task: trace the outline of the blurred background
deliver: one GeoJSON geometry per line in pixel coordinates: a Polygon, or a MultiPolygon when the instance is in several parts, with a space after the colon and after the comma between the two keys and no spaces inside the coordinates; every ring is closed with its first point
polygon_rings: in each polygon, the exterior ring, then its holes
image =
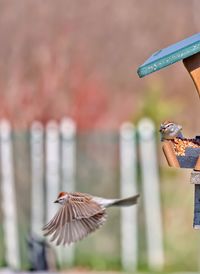
{"type": "MultiPolygon", "coordinates": [[[[48,220],[45,213],[49,204],[47,182],[53,180],[53,187],[49,191],[54,198],[65,183],[65,163],[69,167],[68,160],[75,161],[71,168],[72,172],[73,190],[88,192],[98,196],[117,197],[122,194],[121,190],[120,129],[124,122],[131,122],[136,128],[135,137],[137,156],[139,140],[137,129],[143,118],[148,117],[154,133],[156,164],[156,175],[159,180],[159,192],[156,196],[160,202],[162,240],[164,259],[159,269],[165,271],[199,271],[200,241],[199,232],[192,229],[193,215],[193,186],[189,185],[190,170],[169,169],[162,153],[158,131],[160,123],[166,120],[172,120],[183,125],[184,134],[189,138],[199,134],[199,100],[192,81],[181,62],[141,79],[137,76],[137,68],[153,53],[158,50],[194,34],[199,31],[199,20],[200,4],[198,0],[171,0],[165,1],[151,0],[147,1],[123,0],[77,0],[37,1],[31,0],[12,1],[0,0],[0,120],[4,119],[0,130],[6,128],[7,135],[2,132],[0,138],[8,144],[7,153],[11,157],[3,162],[3,145],[1,145],[1,174],[0,191],[2,203],[0,213],[0,266],[7,267],[4,218],[6,205],[13,203],[7,198],[16,196],[17,219],[17,233],[19,240],[20,269],[31,269],[27,240],[31,230],[33,186],[33,169],[31,131],[32,126],[42,134],[39,161],[35,164],[43,167],[39,178],[42,182],[41,191],[44,190],[44,214],[42,221],[48,220]],[[61,123],[66,116],[72,127],[71,143],[72,158],[63,158],[62,139],[59,132],[61,123]],[[48,137],[48,128],[54,141],[52,150],[46,144],[48,137]],[[8,178],[14,191],[8,189],[8,197],[3,186],[8,178]],[[54,159],[49,163],[46,155],[49,150],[54,159]],[[48,168],[53,169],[52,174],[48,175],[48,168]],[[76,148],[74,152],[74,141],[76,148]]],[[[106,270],[122,270],[121,243],[121,211],[118,209],[109,211],[108,221],[103,228],[69,250],[62,251],[74,258],[59,265],[60,269],[71,268],[106,270]]],[[[145,210],[144,199],[141,198],[137,220],[137,255],[136,270],[147,271],[151,269],[148,262],[145,210]]],[[[137,182],[136,190],[142,193],[143,189],[140,155],[135,163],[137,182]]],[[[52,248],[48,247],[51,251],[51,263],[55,259],[57,252],[52,248]]]]}

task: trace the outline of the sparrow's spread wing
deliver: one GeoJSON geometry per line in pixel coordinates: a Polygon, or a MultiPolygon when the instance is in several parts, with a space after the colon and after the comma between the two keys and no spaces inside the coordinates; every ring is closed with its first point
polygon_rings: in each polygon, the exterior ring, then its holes
{"type": "Polygon", "coordinates": [[[103,225],[106,220],[106,217],[105,212],[102,212],[90,217],[91,218],[85,218],[77,220],[67,223],[63,226],[58,228],[55,232],[50,239],[50,241],[56,241],[56,244],[59,245],[63,244],[63,245],[72,243],[80,240],[87,236],[89,233],[93,232],[97,229],[103,225]]]}
{"type": "Polygon", "coordinates": [[[105,222],[106,218],[105,209],[100,205],[94,201],[93,201],[91,196],[83,194],[77,193],[72,193],[68,198],[66,202],[59,210],[56,214],[50,221],[48,224],[43,227],[44,232],[44,236],[51,235],[53,236],[49,239],[52,241],[58,240],[56,242],[57,245],[62,244],[69,244],[76,241],[80,240],[98,228],[105,222]]]}

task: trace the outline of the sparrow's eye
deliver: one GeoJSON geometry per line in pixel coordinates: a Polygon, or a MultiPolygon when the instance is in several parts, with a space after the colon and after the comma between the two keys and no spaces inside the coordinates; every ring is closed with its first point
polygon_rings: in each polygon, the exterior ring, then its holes
{"type": "Polygon", "coordinates": [[[60,204],[62,204],[66,201],[65,200],[64,198],[60,198],[59,201],[60,204]]]}

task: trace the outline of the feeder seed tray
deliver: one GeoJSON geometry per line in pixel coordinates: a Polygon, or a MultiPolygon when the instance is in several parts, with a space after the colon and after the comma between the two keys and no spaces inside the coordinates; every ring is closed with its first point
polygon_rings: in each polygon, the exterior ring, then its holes
{"type": "Polygon", "coordinates": [[[171,167],[182,168],[190,168],[196,170],[200,170],[200,162],[199,158],[200,152],[200,141],[199,137],[195,137],[197,138],[191,140],[189,139],[183,139],[176,138],[172,140],[167,140],[163,142],[163,147],[162,145],[163,151],[169,166],[171,167]]]}

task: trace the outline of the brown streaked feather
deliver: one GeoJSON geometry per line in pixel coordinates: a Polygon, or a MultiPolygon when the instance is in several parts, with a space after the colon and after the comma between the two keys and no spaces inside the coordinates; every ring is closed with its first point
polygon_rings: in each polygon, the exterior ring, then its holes
{"type": "Polygon", "coordinates": [[[101,212],[103,207],[93,200],[92,196],[90,196],[90,195],[77,192],[73,193],[74,194],[69,193],[68,200],[66,204],[70,204],[70,207],[68,207],[73,209],[71,210],[73,218],[71,218],[71,220],[74,219],[81,218],[79,219],[86,218],[87,218],[96,214],[99,212],[101,212]]]}
{"type": "MultiPolygon", "coordinates": [[[[93,211],[96,207],[96,211],[99,211],[99,207],[98,203],[94,202],[92,196],[88,194],[76,192],[74,193],[67,193],[66,191],[67,197],[67,198],[66,202],[70,204],[75,207],[77,207],[77,210],[73,211],[75,214],[76,215],[82,215],[82,213],[81,212],[85,210],[85,212],[83,212],[84,216],[84,218],[86,213],[88,217],[89,216],[93,215],[93,211]]],[[[64,191],[63,193],[65,193],[64,191]]]]}

